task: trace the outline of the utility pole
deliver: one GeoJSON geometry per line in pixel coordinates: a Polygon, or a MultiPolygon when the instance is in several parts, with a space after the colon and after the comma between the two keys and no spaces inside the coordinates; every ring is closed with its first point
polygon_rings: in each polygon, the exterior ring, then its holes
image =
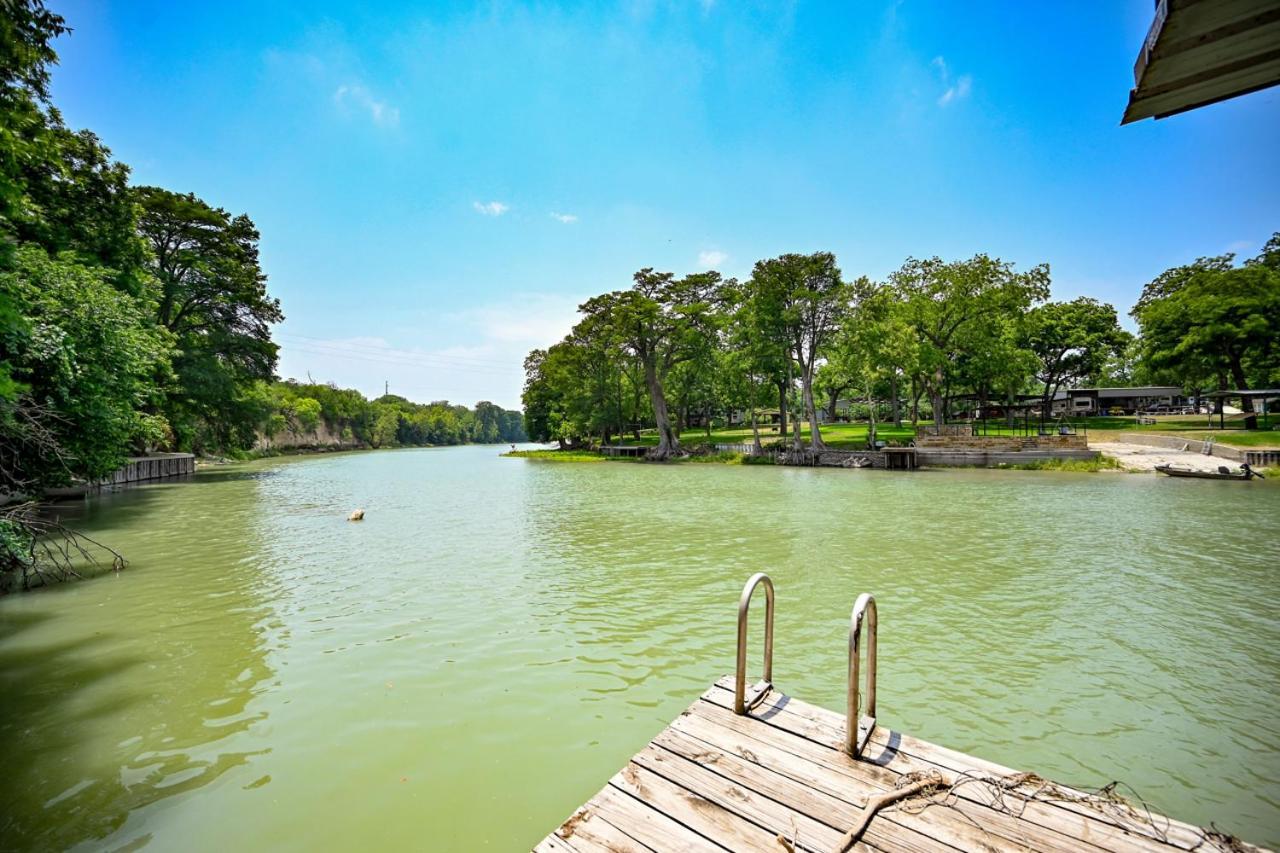
{"type": "Polygon", "coordinates": [[[389,380],[384,380],[384,396],[389,395],[389,380]]]}

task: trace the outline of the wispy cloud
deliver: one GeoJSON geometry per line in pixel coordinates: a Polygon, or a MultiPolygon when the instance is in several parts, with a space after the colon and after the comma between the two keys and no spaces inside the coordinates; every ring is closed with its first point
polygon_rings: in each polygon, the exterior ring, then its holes
{"type": "Polygon", "coordinates": [[[952,81],[951,75],[945,60],[941,55],[933,60],[932,64],[938,71],[941,82],[944,88],[942,95],[937,100],[938,106],[945,107],[957,100],[963,99],[969,95],[972,87],[972,76],[967,74],[962,75],[952,81]]]}
{"type": "Polygon", "coordinates": [[[366,87],[356,84],[342,84],[336,89],[333,96],[334,102],[345,108],[353,108],[366,112],[376,126],[393,127],[399,125],[400,115],[399,109],[382,100],[377,99],[366,87]]]}
{"type": "Polygon", "coordinates": [[[494,217],[499,217],[506,213],[510,209],[508,205],[502,202],[496,201],[483,202],[477,201],[473,202],[473,208],[478,212],[484,215],[494,217]]]}
{"type": "Polygon", "coordinates": [[[724,252],[719,250],[702,250],[698,256],[698,264],[700,268],[709,269],[715,268],[728,259],[728,255],[724,252]]]}
{"type": "Polygon", "coordinates": [[[1227,246],[1227,250],[1234,253],[1242,252],[1249,249],[1254,246],[1254,242],[1247,240],[1238,240],[1231,243],[1227,246]]]}
{"type": "Polygon", "coordinates": [[[560,213],[553,211],[550,213],[550,217],[564,224],[571,224],[578,221],[578,216],[573,214],[560,213]]]}

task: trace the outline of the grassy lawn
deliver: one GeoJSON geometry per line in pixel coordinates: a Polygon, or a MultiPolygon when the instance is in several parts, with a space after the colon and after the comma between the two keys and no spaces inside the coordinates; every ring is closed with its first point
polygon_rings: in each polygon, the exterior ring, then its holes
{"type": "MultiPolygon", "coordinates": [[[[751,427],[713,428],[709,436],[705,429],[687,429],[680,436],[681,444],[687,446],[709,444],[750,444],[753,440],[751,427]]],[[[867,424],[834,423],[820,425],[820,432],[824,441],[833,449],[866,450],[867,424]]],[[[891,425],[877,425],[877,439],[891,444],[906,445],[914,438],[915,432],[909,425],[897,430],[891,425]]],[[[780,435],[776,427],[761,426],[760,432],[762,444],[778,441],[780,435]]],[[[658,444],[655,431],[646,431],[641,433],[640,445],[650,446],[658,444]]],[[[802,429],[802,436],[806,443],[811,435],[807,426],[802,429]]],[[[632,444],[636,443],[629,440],[621,443],[632,444]]]]}
{"type": "MultiPolygon", "coordinates": [[[[1224,445],[1255,448],[1268,447],[1280,448],[1280,429],[1265,428],[1280,423],[1280,418],[1273,416],[1260,420],[1261,430],[1245,431],[1241,421],[1229,422],[1226,430],[1206,429],[1208,417],[1203,415],[1160,416],[1154,424],[1138,425],[1132,416],[1091,417],[1084,420],[1090,439],[1098,441],[1121,440],[1123,433],[1169,433],[1189,439],[1200,440],[1211,438],[1224,445]]],[[[833,423],[820,426],[823,439],[832,449],[867,450],[867,429],[866,423],[833,423]]],[[[753,438],[750,427],[712,428],[709,436],[705,429],[687,429],[680,437],[681,444],[687,447],[709,444],[750,444],[753,438]]],[[[916,433],[908,424],[899,429],[890,425],[877,425],[877,439],[892,445],[909,445],[916,433]]],[[[578,452],[542,451],[522,451],[509,455],[536,458],[557,458],[566,461],[599,461],[602,457],[589,453],[582,459],[567,458],[578,452]]],[[[987,435],[1022,435],[1021,427],[1012,429],[990,420],[984,427],[987,435]]],[[[636,442],[629,437],[617,444],[651,446],[657,445],[656,431],[642,431],[640,441],[636,442]]],[[[777,428],[761,427],[761,441],[766,445],[779,439],[777,428]]],[[[807,443],[810,432],[806,425],[801,436],[807,443]]],[[[921,428],[929,427],[932,422],[922,421],[921,428]]]]}
{"type": "MultiPolygon", "coordinates": [[[[506,457],[550,460],[558,462],[583,462],[587,463],[614,462],[641,463],[644,459],[633,457],[607,457],[598,451],[545,449],[512,451],[502,455],[506,457]]],[[[725,451],[717,453],[671,459],[668,464],[687,464],[708,463],[754,465],[771,465],[775,463],[771,456],[753,457],[742,453],[725,451]]]]}

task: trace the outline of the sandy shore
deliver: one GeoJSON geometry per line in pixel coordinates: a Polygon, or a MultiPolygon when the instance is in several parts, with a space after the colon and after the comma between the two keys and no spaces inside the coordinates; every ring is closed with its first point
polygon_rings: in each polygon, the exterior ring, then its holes
{"type": "Polygon", "coordinates": [[[1089,441],[1089,447],[1119,461],[1122,466],[1129,470],[1152,471],[1156,465],[1168,464],[1178,467],[1211,472],[1217,471],[1220,466],[1226,466],[1233,471],[1238,469],[1239,463],[1219,457],[1192,452],[1127,443],[1089,441]]]}

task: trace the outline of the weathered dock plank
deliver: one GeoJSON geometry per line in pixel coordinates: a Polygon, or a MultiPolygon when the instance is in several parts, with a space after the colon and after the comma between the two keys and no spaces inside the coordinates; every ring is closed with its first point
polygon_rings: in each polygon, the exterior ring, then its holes
{"type": "Polygon", "coordinates": [[[860,820],[869,799],[929,773],[942,779],[945,789],[892,804],[876,813],[852,850],[929,852],[967,850],[1119,851],[1137,853],[1259,848],[1221,846],[1202,829],[1055,783],[880,727],[860,760],[843,752],[845,717],[774,691],[745,715],[734,714],[734,678],[726,677],[712,686],[628,763],[607,785],[534,849],[548,853],[602,851],[837,850],[846,831],[860,820]]]}

